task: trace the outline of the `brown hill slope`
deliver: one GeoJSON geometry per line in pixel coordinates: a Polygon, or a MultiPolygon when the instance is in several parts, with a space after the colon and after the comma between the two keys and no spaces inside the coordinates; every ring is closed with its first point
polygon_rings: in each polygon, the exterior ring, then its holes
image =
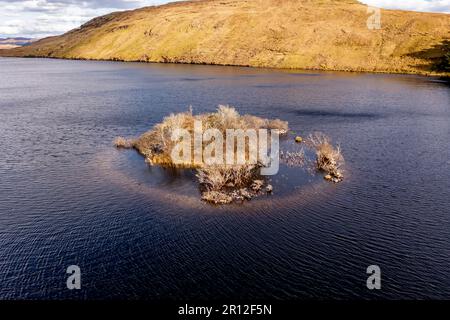
{"type": "Polygon", "coordinates": [[[381,10],[382,29],[378,30],[369,30],[366,23],[368,18],[367,7],[354,0],[198,0],[114,13],[93,19],[80,27],[60,36],[43,39],[27,47],[0,51],[2,56],[34,56],[63,58],[161,62],[195,63],[265,67],[384,72],[430,73],[432,66],[443,53],[443,44],[450,35],[450,15],[387,10],[381,10]]]}

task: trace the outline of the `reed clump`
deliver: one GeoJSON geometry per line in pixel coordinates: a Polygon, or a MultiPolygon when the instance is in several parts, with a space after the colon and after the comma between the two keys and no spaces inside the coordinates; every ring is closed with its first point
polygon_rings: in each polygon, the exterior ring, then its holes
{"type": "Polygon", "coordinates": [[[113,143],[117,148],[126,148],[124,149],[132,148],[134,145],[135,141],[131,139],[127,139],[123,137],[116,137],[113,143]]]}
{"type": "Polygon", "coordinates": [[[343,181],[343,173],[341,169],[344,163],[344,158],[341,151],[340,146],[333,146],[329,137],[324,134],[320,132],[317,132],[309,135],[307,141],[307,145],[315,150],[316,156],[316,161],[315,161],[317,169],[326,173],[325,179],[337,183],[343,181]]]}

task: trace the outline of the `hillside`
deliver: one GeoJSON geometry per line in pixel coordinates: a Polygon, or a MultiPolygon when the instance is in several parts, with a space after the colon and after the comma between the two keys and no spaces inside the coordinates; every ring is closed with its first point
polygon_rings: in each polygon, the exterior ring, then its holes
{"type": "Polygon", "coordinates": [[[80,59],[95,59],[158,62],[192,63],[265,67],[358,71],[416,73],[426,74],[435,71],[433,67],[444,54],[445,40],[450,38],[450,15],[389,10],[381,10],[382,28],[378,30],[369,30],[366,23],[369,16],[366,6],[354,0],[198,0],[114,13],[93,19],[80,27],[60,36],[46,38],[24,47],[0,51],[1,56],[31,56],[80,59]]]}

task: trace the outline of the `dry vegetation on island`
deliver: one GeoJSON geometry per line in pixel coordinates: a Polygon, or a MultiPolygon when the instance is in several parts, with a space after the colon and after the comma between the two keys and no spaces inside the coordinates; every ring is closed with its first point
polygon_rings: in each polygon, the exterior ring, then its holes
{"type": "MultiPolygon", "coordinates": [[[[154,165],[196,170],[196,175],[201,193],[202,200],[216,204],[224,204],[252,199],[256,196],[272,192],[273,188],[260,173],[261,168],[268,165],[259,160],[255,163],[248,161],[242,164],[226,164],[226,154],[225,139],[223,143],[223,163],[208,164],[195,161],[195,150],[191,149],[190,158],[184,162],[174,162],[172,153],[178,141],[172,139],[174,131],[178,129],[184,129],[191,134],[190,138],[195,136],[195,123],[201,122],[203,131],[209,129],[218,129],[222,135],[226,136],[226,129],[255,129],[266,129],[277,130],[281,136],[286,136],[288,132],[288,122],[277,119],[271,120],[249,115],[241,115],[231,106],[219,106],[216,112],[194,115],[191,110],[167,116],[159,123],[136,139],[116,138],[113,144],[118,148],[134,148],[145,157],[145,161],[150,165],[154,165]]],[[[325,172],[325,179],[336,183],[342,181],[343,177],[341,169],[344,160],[339,147],[334,147],[328,137],[320,133],[313,133],[305,142],[305,146],[314,150],[316,155],[315,164],[317,170],[325,172]]],[[[306,165],[304,149],[298,152],[280,151],[280,160],[288,165],[299,167],[306,165]]],[[[247,160],[250,147],[246,141],[245,150],[247,160]]],[[[201,143],[202,155],[207,143],[201,143]]],[[[194,148],[194,144],[192,140],[190,145],[194,148]]]]}
{"type": "MultiPolygon", "coordinates": [[[[191,153],[192,157],[184,163],[173,163],[172,152],[177,142],[172,140],[172,135],[175,129],[186,129],[194,137],[194,124],[197,120],[202,123],[202,130],[217,129],[226,137],[226,129],[240,129],[244,130],[251,129],[257,130],[262,129],[278,130],[281,135],[285,135],[288,130],[288,123],[279,119],[271,120],[249,115],[240,115],[233,107],[225,106],[219,106],[217,112],[194,115],[191,110],[165,117],[161,123],[157,124],[150,130],[136,139],[128,139],[121,137],[115,138],[114,145],[119,148],[134,148],[145,157],[147,163],[151,165],[158,165],[168,167],[176,167],[190,169],[195,169],[202,194],[202,199],[212,203],[223,204],[246,199],[249,200],[259,194],[272,191],[272,187],[264,184],[264,179],[259,175],[259,170],[264,164],[260,162],[254,163],[247,161],[243,164],[226,164],[225,160],[220,164],[213,164],[197,163],[194,158],[194,149],[191,153]]],[[[226,158],[226,149],[224,140],[224,148],[223,157],[226,158]]],[[[249,152],[248,144],[245,150],[249,152]]],[[[205,149],[205,143],[201,147],[205,149]]],[[[191,146],[195,146],[192,141],[191,146]]]]}

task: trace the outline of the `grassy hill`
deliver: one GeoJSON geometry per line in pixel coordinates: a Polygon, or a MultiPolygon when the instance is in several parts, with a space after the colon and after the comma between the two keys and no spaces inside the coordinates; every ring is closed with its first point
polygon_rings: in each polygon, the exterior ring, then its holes
{"type": "Polygon", "coordinates": [[[6,56],[51,57],[60,58],[189,63],[331,70],[436,74],[449,72],[435,68],[440,65],[448,47],[445,43],[450,37],[450,15],[389,10],[381,10],[381,30],[369,30],[366,23],[369,16],[366,6],[354,0],[199,0],[143,8],[131,11],[117,12],[93,19],[80,27],[60,36],[45,38],[29,46],[0,51],[0,55],[6,56]]]}

